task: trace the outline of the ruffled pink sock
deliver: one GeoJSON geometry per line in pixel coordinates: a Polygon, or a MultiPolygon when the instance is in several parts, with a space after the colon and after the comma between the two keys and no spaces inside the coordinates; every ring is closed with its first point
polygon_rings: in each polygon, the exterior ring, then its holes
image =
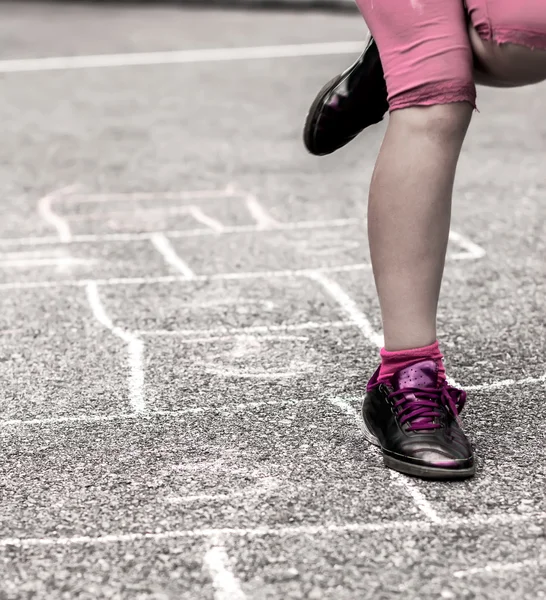
{"type": "Polygon", "coordinates": [[[420,348],[397,351],[388,351],[382,348],[380,352],[382,361],[381,363],[378,381],[383,382],[389,381],[395,373],[413,364],[424,360],[431,359],[435,360],[438,366],[438,382],[440,386],[445,381],[446,377],[442,353],[440,352],[438,339],[431,345],[420,348]]]}

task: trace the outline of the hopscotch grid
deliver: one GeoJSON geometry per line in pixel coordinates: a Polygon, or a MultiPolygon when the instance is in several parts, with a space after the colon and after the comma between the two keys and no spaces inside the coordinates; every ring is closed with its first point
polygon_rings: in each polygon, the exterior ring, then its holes
{"type": "Polygon", "coordinates": [[[305,525],[269,527],[261,526],[242,528],[207,528],[176,530],[150,533],[150,532],[119,533],[90,536],[83,535],[33,538],[0,538],[0,548],[47,546],[96,545],[118,543],[127,543],[150,540],[156,541],[194,537],[215,538],[225,535],[247,537],[312,535],[328,535],[352,532],[358,533],[391,531],[416,533],[437,528],[463,530],[467,527],[472,529],[472,534],[478,528],[495,526],[499,527],[530,523],[532,524],[546,518],[546,512],[521,514],[515,513],[509,514],[503,513],[486,516],[479,515],[475,517],[455,517],[437,522],[426,520],[401,520],[388,522],[305,525]]]}
{"type": "MultiPolygon", "coordinates": [[[[208,222],[206,228],[168,230],[132,233],[74,234],[67,244],[74,244],[118,242],[125,243],[134,241],[147,240],[155,233],[162,233],[171,238],[177,238],[211,236],[253,233],[265,234],[269,232],[290,231],[330,228],[340,228],[361,225],[361,220],[354,218],[342,218],[344,219],[320,220],[310,220],[278,223],[276,226],[260,227],[254,224],[242,225],[222,226],[221,232],[217,226],[212,226],[208,222]]],[[[6,238],[0,239],[0,248],[23,246],[35,247],[61,244],[58,237],[49,236],[37,237],[27,238],[6,238]]]]}
{"type": "MultiPolygon", "coordinates": [[[[80,415],[32,419],[14,419],[0,420],[0,427],[29,426],[42,426],[67,423],[76,425],[80,423],[109,421],[114,420],[130,420],[137,417],[141,419],[145,417],[151,419],[158,417],[179,417],[185,414],[220,411],[227,412],[262,407],[268,405],[282,405],[287,404],[295,406],[317,402],[317,398],[303,399],[283,401],[275,401],[253,402],[238,404],[188,408],[183,410],[155,410],[144,413],[118,413],[103,415],[80,415]]],[[[507,380],[505,387],[541,384],[546,383],[546,374],[537,378],[527,378],[520,380],[507,380]]],[[[473,386],[465,386],[465,390],[485,392],[499,388],[499,381],[491,384],[484,384],[473,386]]],[[[208,338],[196,340],[204,343],[211,340],[208,338]]],[[[363,397],[355,397],[357,401],[362,401],[363,397]]],[[[340,408],[341,404],[335,404],[340,408]]],[[[329,397],[330,402],[334,401],[329,397]]],[[[212,341],[216,341],[213,337],[212,341]]]]}
{"type": "MultiPolygon", "coordinates": [[[[16,238],[6,238],[0,239],[0,248],[19,246],[26,246],[35,247],[49,245],[88,243],[123,242],[146,240],[156,233],[161,233],[173,238],[227,235],[245,233],[264,234],[270,232],[351,227],[366,224],[364,219],[353,217],[346,218],[319,220],[308,220],[289,222],[280,222],[270,219],[267,224],[260,224],[223,226],[219,229],[218,224],[211,226],[207,223],[207,228],[181,229],[131,233],[74,234],[70,234],[70,240],[63,242],[56,236],[52,236],[16,238]]],[[[448,260],[459,261],[465,259],[475,259],[480,258],[484,255],[477,256],[478,250],[474,255],[470,252],[448,254],[448,260]]],[[[458,240],[464,237],[457,233],[458,240]]],[[[468,239],[464,244],[471,243],[468,239]]]]}
{"type": "MultiPolygon", "coordinates": [[[[0,289],[9,290],[18,290],[46,288],[78,287],[87,286],[91,284],[103,286],[161,284],[197,282],[204,282],[218,280],[235,280],[259,278],[288,277],[286,278],[309,277],[316,280],[317,275],[365,270],[371,268],[370,264],[364,263],[343,266],[309,269],[254,272],[223,273],[219,274],[195,276],[191,281],[181,276],[169,276],[147,277],[96,279],[68,280],[53,282],[28,282],[6,283],[0,284],[0,289]]],[[[517,380],[513,378],[484,384],[466,386],[466,391],[477,391],[499,389],[509,386],[542,383],[546,382],[546,373],[538,377],[529,377],[517,380]]],[[[375,345],[379,343],[378,337],[375,345]]]]}
{"type": "Polygon", "coordinates": [[[165,283],[180,283],[205,282],[219,280],[236,280],[270,278],[294,278],[307,276],[318,271],[322,273],[333,272],[347,272],[371,269],[371,265],[367,263],[355,263],[355,264],[330,267],[307,269],[294,269],[246,272],[219,273],[206,275],[197,275],[190,280],[186,277],[173,275],[159,276],[129,277],[115,277],[104,279],[92,279],[88,278],[76,280],[42,281],[17,282],[0,284],[0,289],[56,288],[85,286],[90,283],[94,283],[103,286],[128,285],[135,285],[165,283]]]}
{"type": "MultiPolygon", "coordinates": [[[[53,210],[53,202],[69,197],[72,205],[86,203],[104,203],[127,202],[131,203],[153,199],[172,200],[211,200],[241,198],[255,223],[256,230],[261,231],[279,227],[280,223],[270,215],[255,195],[239,190],[234,183],[230,183],[222,190],[205,190],[187,191],[176,193],[140,193],[87,195],[83,194],[69,194],[75,186],[68,187],[43,197],[38,204],[38,211],[44,220],[57,230],[60,243],[70,243],[74,237],[71,230],[69,221],[105,220],[114,217],[127,216],[127,211],[117,210],[98,213],[94,212],[86,215],[70,214],[60,214],[53,210]]],[[[223,232],[225,228],[221,222],[205,214],[201,207],[189,204],[184,206],[172,207],[141,207],[140,210],[145,212],[158,211],[173,214],[188,214],[211,230],[216,233],[223,232]]],[[[162,233],[154,232],[151,239],[162,233]]]]}

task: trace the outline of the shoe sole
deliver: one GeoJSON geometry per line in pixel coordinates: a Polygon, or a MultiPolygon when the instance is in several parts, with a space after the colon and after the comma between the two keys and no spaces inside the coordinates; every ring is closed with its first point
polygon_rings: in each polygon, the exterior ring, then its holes
{"type": "Polygon", "coordinates": [[[371,431],[368,427],[364,419],[362,417],[362,431],[365,438],[369,443],[381,449],[385,466],[403,474],[425,479],[442,480],[456,480],[469,478],[475,476],[475,466],[464,469],[444,469],[437,467],[427,467],[413,464],[397,459],[385,454],[379,440],[371,431]]]}

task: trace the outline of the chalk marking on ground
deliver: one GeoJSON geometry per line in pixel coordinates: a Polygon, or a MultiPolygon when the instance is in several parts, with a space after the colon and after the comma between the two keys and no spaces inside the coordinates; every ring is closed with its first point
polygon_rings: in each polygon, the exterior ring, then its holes
{"type": "Polygon", "coordinates": [[[129,398],[131,406],[136,413],[143,413],[146,409],[144,395],[144,369],[143,360],[144,346],[143,342],[132,333],[124,330],[114,325],[108,316],[101,301],[97,284],[93,282],[89,282],[86,287],[86,295],[94,316],[98,322],[126,343],[129,357],[129,368],[130,372],[128,385],[129,391],[129,398]]]}
{"type": "Polygon", "coordinates": [[[249,298],[227,297],[224,295],[220,298],[216,298],[205,301],[196,300],[191,302],[176,302],[177,309],[184,308],[195,309],[212,308],[222,306],[230,306],[234,305],[238,306],[251,305],[260,307],[261,312],[266,311],[270,312],[274,310],[276,306],[276,303],[270,300],[266,300],[261,298],[249,298]]]}
{"type": "Polygon", "coordinates": [[[201,208],[196,206],[189,206],[189,212],[194,219],[209,228],[216,233],[220,233],[224,232],[225,228],[223,224],[219,221],[205,214],[201,208]]]}
{"type": "Polygon", "coordinates": [[[307,277],[319,283],[328,294],[332,297],[351,319],[369,341],[379,348],[383,347],[383,336],[374,331],[368,319],[357,306],[353,299],[348,295],[338,283],[325,276],[324,270],[318,270],[308,273],[307,277]]]}
{"type": "Polygon", "coordinates": [[[316,366],[306,361],[293,359],[284,370],[276,370],[272,368],[258,368],[248,366],[248,358],[252,356],[258,356],[262,354],[262,343],[265,341],[288,342],[298,341],[309,342],[308,336],[283,335],[269,335],[265,336],[247,335],[240,335],[233,338],[235,343],[229,352],[210,357],[213,362],[194,362],[195,366],[202,367],[207,373],[228,378],[236,378],[260,380],[269,380],[295,378],[314,371],[316,366]],[[242,367],[217,365],[225,359],[227,353],[227,361],[242,359],[247,363],[242,367]]]}
{"type": "MultiPolygon", "coordinates": [[[[203,501],[209,501],[228,500],[232,498],[246,497],[248,496],[255,499],[261,495],[270,493],[275,489],[279,487],[279,479],[272,477],[263,477],[258,482],[243,489],[225,494],[200,494],[181,496],[168,496],[162,499],[163,502],[170,504],[180,504],[203,501]]],[[[230,468],[230,473],[234,472],[230,468]]],[[[201,472],[203,466],[201,464],[201,472]]]]}
{"type": "Polygon", "coordinates": [[[495,562],[484,565],[463,570],[454,571],[453,575],[458,578],[462,578],[477,574],[493,574],[499,571],[518,571],[527,568],[537,568],[546,565],[546,560],[542,560],[536,558],[513,563],[503,563],[495,562]]]}
{"type": "Polygon", "coordinates": [[[67,256],[66,248],[64,246],[59,248],[50,248],[33,250],[0,252],[0,260],[23,259],[42,258],[65,257],[67,256]]]}
{"type": "Polygon", "coordinates": [[[271,216],[262,204],[258,201],[257,197],[252,194],[248,194],[245,199],[246,204],[251,215],[254,219],[259,230],[263,230],[267,229],[276,228],[279,226],[279,222],[271,216]]]}
{"type": "MultiPolygon", "coordinates": [[[[329,228],[341,228],[354,226],[362,223],[361,219],[351,218],[346,219],[320,220],[288,222],[278,223],[278,225],[267,228],[261,228],[256,225],[247,225],[225,226],[221,232],[215,231],[209,227],[201,229],[168,230],[160,232],[171,238],[176,238],[210,236],[219,234],[228,235],[246,233],[258,233],[263,234],[269,232],[303,230],[329,228]]],[[[143,240],[148,240],[155,232],[139,232],[137,233],[78,234],[72,236],[70,243],[84,243],[127,242],[143,240]]],[[[37,237],[26,238],[6,238],[0,239],[0,247],[27,246],[34,247],[48,245],[59,245],[59,237],[37,237]]]]}
{"type": "Polygon", "coordinates": [[[241,583],[234,574],[230,564],[230,560],[224,545],[221,542],[220,536],[217,536],[213,539],[213,543],[204,556],[203,560],[204,566],[211,577],[215,600],[246,600],[246,595],[242,592],[241,583]]]}
{"type": "MultiPolygon", "coordinates": [[[[413,482],[399,473],[388,469],[389,473],[394,482],[399,486],[403,488],[406,493],[412,498],[417,508],[433,523],[442,523],[443,521],[428,501],[413,482]]],[[[333,397],[328,399],[331,403],[342,410],[357,426],[360,432],[362,428],[362,422],[359,414],[346,399],[333,397]]]]}
{"type": "Polygon", "coordinates": [[[191,407],[179,410],[148,410],[144,413],[118,413],[90,415],[75,415],[58,417],[27,419],[13,419],[0,421],[0,427],[38,426],[103,422],[108,422],[122,420],[133,420],[137,417],[140,422],[149,422],[160,417],[176,418],[191,414],[201,414],[210,411],[232,412],[245,411],[252,409],[257,409],[268,406],[292,406],[297,407],[302,404],[312,403],[316,404],[319,400],[315,397],[307,399],[274,400],[250,402],[235,404],[224,403],[219,405],[209,405],[197,407],[191,407]]]}
{"type": "Polygon", "coordinates": [[[0,73],[16,73],[97,68],[176,64],[187,64],[209,62],[221,62],[243,60],[284,58],[314,56],[339,55],[358,53],[362,51],[362,41],[354,42],[343,42],[317,43],[249,47],[200,49],[191,50],[89,55],[0,60],[0,73]]]}
{"type": "Polygon", "coordinates": [[[165,191],[149,192],[124,192],[102,193],[88,193],[90,194],[77,193],[71,194],[72,203],[76,204],[128,202],[167,200],[177,201],[182,200],[213,199],[219,199],[240,195],[234,192],[233,187],[228,185],[224,188],[199,189],[195,190],[186,190],[174,192],[165,191]]]}
{"type": "Polygon", "coordinates": [[[72,192],[78,186],[72,185],[55,191],[41,198],[38,202],[38,212],[45,222],[52,226],[57,231],[58,237],[57,242],[68,243],[72,241],[72,236],[69,224],[66,219],[62,217],[53,210],[53,202],[72,192]]]}
{"type": "Polygon", "coordinates": [[[134,333],[139,336],[162,336],[183,337],[200,336],[196,338],[188,341],[208,341],[224,339],[231,339],[234,335],[255,334],[262,334],[267,335],[268,333],[281,332],[314,330],[334,328],[353,328],[357,326],[352,322],[346,321],[336,321],[334,322],[307,322],[296,324],[255,326],[231,328],[220,327],[211,329],[165,330],[135,331],[134,333]]]}
{"type": "MultiPolygon", "coordinates": [[[[358,428],[361,429],[362,426],[359,415],[355,409],[354,409],[349,400],[342,397],[331,397],[327,399],[329,402],[341,410],[350,420],[354,421],[358,428]]],[[[360,398],[361,401],[364,398],[360,398]]]]}
{"type": "Polygon", "coordinates": [[[437,523],[442,523],[443,521],[436,511],[418,488],[416,484],[406,476],[405,476],[389,468],[389,474],[394,482],[405,490],[405,491],[413,500],[418,509],[432,522],[437,523]]]}
{"type": "Polygon", "coordinates": [[[226,378],[254,379],[255,380],[268,380],[296,378],[314,371],[314,366],[309,363],[301,362],[295,368],[288,371],[273,371],[255,370],[247,367],[243,369],[229,368],[219,368],[221,367],[203,365],[206,372],[210,374],[226,378]]]}
{"type": "Polygon", "coordinates": [[[170,265],[182,274],[185,279],[194,279],[195,275],[191,268],[179,256],[169,240],[163,233],[156,233],[151,236],[151,243],[162,256],[166,263],[170,265]]]}
{"type": "MultiPolygon", "coordinates": [[[[205,214],[201,207],[193,205],[184,205],[182,206],[138,207],[139,215],[153,213],[158,213],[163,216],[188,215],[192,217],[198,222],[215,232],[224,232],[224,225],[219,221],[205,214]]],[[[130,217],[127,211],[107,211],[105,212],[96,212],[85,214],[74,214],[66,215],[64,218],[72,223],[76,222],[107,221],[113,217],[124,218],[124,224],[130,217]]],[[[139,232],[140,239],[146,236],[152,237],[159,232],[147,233],[139,232]]],[[[122,233],[119,235],[134,235],[122,233]]]]}
{"type": "Polygon", "coordinates": [[[463,252],[451,254],[450,257],[451,260],[463,260],[474,259],[474,260],[482,258],[486,255],[486,250],[473,242],[467,237],[462,234],[451,230],[449,236],[450,241],[456,242],[463,248],[463,252]]]}
{"type": "MultiPolygon", "coordinates": [[[[99,285],[107,286],[124,285],[133,285],[171,283],[203,282],[221,280],[239,280],[269,278],[290,278],[304,276],[318,272],[318,269],[285,269],[287,270],[247,272],[221,273],[208,275],[197,275],[191,280],[185,277],[172,275],[139,277],[121,277],[101,279],[61,280],[57,281],[27,282],[13,282],[0,284],[0,289],[10,289],[14,290],[36,288],[56,288],[85,286],[91,281],[99,285]]],[[[321,268],[321,272],[350,272],[371,269],[369,264],[362,263],[358,264],[321,268]]]]}
{"type": "Polygon", "coordinates": [[[498,515],[479,515],[468,518],[451,517],[438,523],[426,520],[415,520],[367,523],[326,524],[277,527],[262,526],[246,528],[205,528],[186,530],[173,530],[151,533],[115,533],[92,536],[81,535],[71,536],[27,538],[0,538],[0,548],[48,546],[66,546],[82,544],[97,545],[117,543],[128,543],[149,540],[157,541],[193,537],[208,537],[221,535],[242,536],[299,536],[303,534],[316,535],[332,535],[348,532],[355,532],[359,533],[393,531],[418,533],[424,530],[432,530],[438,527],[457,530],[466,527],[474,529],[515,524],[545,518],[546,513],[529,513],[524,515],[503,513],[498,515]]]}
{"type": "Polygon", "coordinates": [[[94,259],[89,259],[70,257],[67,256],[63,257],[39,258],[30,258],[10,259],[4,260],[0,258],[0,268],[24,268],[40,266],[50,266],[65,267],[88,264],[96,262],[94,259]]]}
{"type": "Polygon", "coordinates": [[[491,390],[498,389],[514,385],[522,385],[538,383],[542,383],[546,382],[546,374],[539,377],[529,377],[518,380],[512,379],[502,380],[491,383],[476,385],[465,386],[464,389],[467,391],[474,391],[491,390]]]}

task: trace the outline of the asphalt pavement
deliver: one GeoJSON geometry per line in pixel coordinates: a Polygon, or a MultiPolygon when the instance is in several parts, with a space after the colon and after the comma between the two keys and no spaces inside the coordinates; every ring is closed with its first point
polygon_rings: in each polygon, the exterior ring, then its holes
{"type": "Polygon", "coordinates": [[[231,10],[163,6],[16,2],[0,5],[0,190],[0,382],[0,545],[1,599],[118,598],[197,600],[537,599],[546,597],[546,263],[546,85],[503,91],[482,88],[457,175],[450,242],[439,313],[439,334],[449,376],[469,392],[462,421],[477,450],[478,472],[472,480],[445,484],[408,478],[385,469],[378,451],[363,440],[356,410],[377,363],[382,331],[366,239],[366,196],[385,123],[378,124],[332,157],[308,156],[301,141],[302,120],[318,88],[352,60],[367,31],[359,15],[326,12],[231,10]]]}

